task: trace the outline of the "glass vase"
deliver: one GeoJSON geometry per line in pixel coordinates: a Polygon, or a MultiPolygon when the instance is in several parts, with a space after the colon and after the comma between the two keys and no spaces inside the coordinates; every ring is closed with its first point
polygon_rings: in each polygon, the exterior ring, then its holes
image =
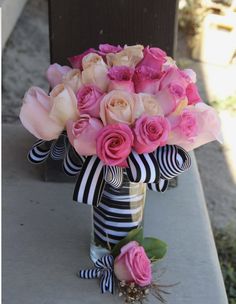
{"type": "Polygon", "coordinates": [[[97,207],[92,207],[92,229],[90,249],[90,256],[93,262],[94,262],[102,256],[110,252],[114,245],[126,236],[132,230],[141,226],[142,226],[146,193],[146,184],[130,182],[124,169],[122,186],[117,189],[108,184],[106,184],[100,203],[97,207]]]}

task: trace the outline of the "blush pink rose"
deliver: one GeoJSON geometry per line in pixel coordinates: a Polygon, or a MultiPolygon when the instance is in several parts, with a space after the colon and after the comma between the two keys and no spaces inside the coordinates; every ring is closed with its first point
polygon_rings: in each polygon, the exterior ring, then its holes
{"type": "Polygon", "coordinates": [[[72,122],[74,121],[69,121],[67,124],[67,133],[69,140],[71,144],[75,149],[78,154],[86,156],[91,155],[95,155],[96,153],[96,140],[98,132],[102,129],[103,125],[101,121],[98,119],[90,117],[89,115],[84,114],[80,116],[79,120],[72,122]]]}
{"type": "Polygon", "coordinates": [[[83,57],[85,57],[87,55],[91,53],[97,53],[97,52],[94,48],[90,48],[81,54],[69,57],[68,60],[73,68],[75,69],[79,69],[82,70],[82,63],[83,57]]]}
{"type": "Polygon", "coordinates": [[[157,94],[155,94],[155,96],[160,107],[161,107],[164,114],[164,115],[168,115],[169,114],[175,110],[177,106],[177,103],[179,95],[182,95],[182,93],[181,89],[176,86],[175,85],[175,89],[173,86],[168,86],[163,89],[157,92],[157,94]]]}
{"type": "Polygon", "coordinates": [[[164,51],[158,48],[152,48],[146,47],[143,52],[144,55],[143,59],[139,62],[138,66],[142,66],[142,65],[151,67],[153,69],[158,73],[161,73],[162,69],[162,65],[165,63],[167,55],[164,51]]]}
{"type": "Polygon", "coordinates": [[[217,113],[214,108],[211,107],[202,102],[200,102],[192,106],[188,106],[183,112],[181,116],[173,117],[168,118],[171,124],[172,128],[171,134],[168,140],[168,144],[174,144],[179,145],[185,149],[185,150],[190,151],[202,145],[217,139],[222,144],[222,140],[221,127],[220,120],[217,113]]]}
{"type": "Polygon", "coordinates": [[[117,90],[124,90],[130,92],[134,92],[134,85],[132,79],[134,73],[134,69],[127,66],[115,66],[111,68],[110,67],[108,74],[109,79],[110,77],[110,82],[109,84],[108,91],[117,90]]]}
{"type": "Polygon", "coordinates": [[[99,131],[97,138],[97,155],[106,165],[126,167],[127,163],[126,159],[129,155],[131,151],[131,147],[133,143],[133,135],[131,129],[127,125],[123,124],[112,124],[106,126],[99,131]]]}
{"type": "Polygon", "coordinates": [[[78,118],[79,114],[76,105],[76,97],[74,93],[70,87],[67,87],[62,84],[59,84],[51,91],[50,96],[41,89],[37,87],[31,87],[25,94],[23,100],[23,104],[20,113],[20,119],[25,128],[32,134],[37,138],[49,141],[49,140],[56,139],[64,129],[68,120],[73,120],[78,118]]]}
{"type": "Polygon", "coordinates": [[[170,130],[170,125],[167,119],[161,116],[150,116],[143,114],[140,118],[136,120],[135,125],[133,129],[134,137],[134,148],[138,154],[154,152],[152,151],[156,150],[160,146],[162,146],[166,144],[170,130]]]}
{"type": "Polygon", "coordinates": [[[191,83],[187,86],[186,91],[186,95],[188,100],[188,104],[191,105],[193,105],[199,102],[201,102],[201,98],[199,94],[197,86],[193,83],[191,83]]]}
{"type": "Polygon", "coordinates": [[[100,44],[99,47],[100,55],[105,55],[109,53],[115,53],[119,52],[123,49],[120,45],[116,46],[108,44],[100,44]]]}
{"type": "Polygon", "coordinates": [[[103,96],[103,92],[98,88],[94,85],[86,85],[82,87],[81,87],[77,93],[76,95],[77,99],[77,103],[79,111],[82,114],[87,114],[92,116],[93,117],[100,117],[99,113],[100,111],[100,103],[101,99],[103,96]]]}
{"type": "Polygon", "coordinates": [[[68,66],[62,66],[56,63],[50,65],[46,73],[46,76],[51,88],[53,88],[57,85],[63,82],[63,76],[67,74],[67,73],[71,71],[71,68],[68,66]]]}
{"type": "Polygon", "coordinates": [[[120,255],[115,259],[114,264],[114,271],[116,276],[118,280],[128,282],[133,282],[142,287],[150,285],[152,281],[151,263],[145,252],[144,248],[135,241],[132,241],[127,244],[121,248],[120,255]]]}
{"type": "Polygon", "coordinates": [[[166,87],[172,83],[178,84],[180,86],[185,90],[189,83],[190,83],[190,79],[188,75],[176,67],[172,66],[163,73],[161,78],[160,81],[159,89],[161,90],[166,87]]]}
{"type": "Polygon", "coordinates": [[[133,79],[135,87],[135,92],[137,93],[141,93],[156,94],[158,91],[160,82],[161,74],[151,67],[143,65],[141,65],[135,69],[135,71],[133,79]]]}

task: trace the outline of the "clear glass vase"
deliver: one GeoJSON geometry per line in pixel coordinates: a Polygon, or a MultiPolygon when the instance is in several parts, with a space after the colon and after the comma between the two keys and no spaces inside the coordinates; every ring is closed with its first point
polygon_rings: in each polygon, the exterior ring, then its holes
{"type": "Polygon", "coordinates": [[[125,237],[130,231],[141,226],[143,221],[143,217],[146,194],[146,184],[130,182],[124,169],[123,178],[123,182],[120,188],[116,189],[108,184],[106,184],[100,204],[96,207],[92,207],[92,229],[90,249],[90,256],[93,262],[94,262],[113,248],[115,244],[125,237]]]}

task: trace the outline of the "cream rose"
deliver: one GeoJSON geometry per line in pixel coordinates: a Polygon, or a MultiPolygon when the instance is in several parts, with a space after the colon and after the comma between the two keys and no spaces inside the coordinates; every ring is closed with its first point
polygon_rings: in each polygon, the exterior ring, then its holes
{"type": "Polygon", "coordinates": [[[78,93],[77,92],[82,85],[81,72],[79,69],[73,69],[63,76],[63,83],[67,86],[71,87],[74,92],[74,93],[78,93]]]}
{"type": "Polygon", "coordinates": [[[141,45],[136,45],[132,46],[125,46],[123,50],[117,53],[110,53],[106,55],[107,62],[110,67],[115,66],[126,66],[134,68],[142,59],[143,57],[143,48],[145,48],[141,45]]]}
{"type": "Polygon", "coordinates": [[[132,124],[134,120],[134,110],[135,98],[134,94],[128,92],[117,90],[113,90],[104,96],[100,104],[100,116],[104,124],[105,125],[109,124],[118,123],[132,124]]]}
{"type": "Polygon", "coordinates": [[[106,91],[109,83],[108,72],[108,68],[104,61],[103,61],[102,57],[97,54],[93,53],[89,53],[89,54],[83,57],[82,64],[83,69],[82,74],[82,80],[83,84],[91,84],[95,85],[99,88],[104,92],[106,91]]]}
{"type": "Polygon", "coordinates": [[[137,118],[141,116],[141,114],[145,113],[148,115],[164,115],[162,108],[158,102],[158,100],[155,95],[148,94],[144,93],[138,93],[140,94],[136,94],[136,99],[134,109],[134,117],[137,118]]]}

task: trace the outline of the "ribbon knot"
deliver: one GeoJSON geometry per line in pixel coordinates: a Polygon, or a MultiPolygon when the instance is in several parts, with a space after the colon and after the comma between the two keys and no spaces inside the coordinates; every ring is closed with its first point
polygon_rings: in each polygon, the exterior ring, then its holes
{"type": "Polygon", "coordinates": [[[79,271],[79,277],[85,279],[92,279],[99,278],[100,280],[100,284],[101,292],[103,293],[108,292],[113,293],[113,283],[114,285],[113,271],[114,259],[112,255],[104,255],[104,256],[97,260],[94,264],[95,268],[82,270],[79,271]]]}

